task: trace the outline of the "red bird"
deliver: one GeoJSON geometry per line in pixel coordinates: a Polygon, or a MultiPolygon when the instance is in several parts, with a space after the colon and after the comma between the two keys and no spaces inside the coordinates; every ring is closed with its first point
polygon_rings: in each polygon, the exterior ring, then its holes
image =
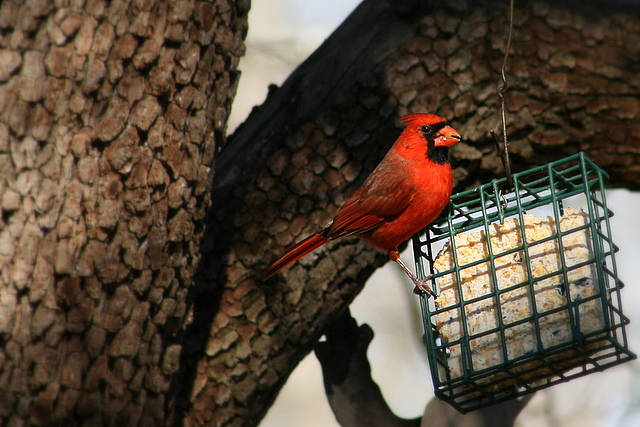
{"type": "Polygon", "coordinates": [[[443,118],[429,114],[411,114],[400,119],[407,124],[404,130],[381,162],[361,186],[344,204],[331,223],[320,231],[308,237],[289,250],[264,273],[264,280],[268,279],[284,267],[331,240],[349,236],[357,236],[373,247],[388,253],[389,257],[401,267],[419,290],[430,295],[435,295],[425,280],[418,279],[400,260],[397,247],[436,219],[449,202],[452,191],[452,172],[448,157],[448,148],[460,140],[460,134],[449,126],[443,118]]]}

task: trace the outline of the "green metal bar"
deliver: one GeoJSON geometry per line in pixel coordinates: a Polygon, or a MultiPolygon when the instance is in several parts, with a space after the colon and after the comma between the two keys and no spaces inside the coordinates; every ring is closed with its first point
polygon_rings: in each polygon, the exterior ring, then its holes
{"type": "Polygon", "coordinates": [[[437,288],[436,279],[447,274],[453,274],[457,283],[459,302],[450,307],[438,308],[424,296],[420,299],[426,336],[427,352],[436,395],[446,400],[463,413],[541,389],[634,359],[636,355],[629,350],[625,326],[630,322],[623,313],[620,291],[623,285],[618,278],[615,254],[619,248],[612,242],[609,218],[612,214],[606,205],[604,182],[609,176],[581,153],[514,175],[514,187],[503,193],[501,189],[506,188],[506,179],[502,178],[452,196],[450,205],[444,214],[426,231],[424,241],[417,237],[413,240],[417,274],[424,279],[427,266],[434,277],[433,286],[437,288]],[[487,256],[460,267],[454,234],[482,229],[487,237],[487,256]],[[517,218],[523,242],[521,246],[496,254],[490,239],[489,224],[504,221],[513,217],[517,218]],[[558,276],[566,287],[566,303],[542,313],[538,312],[533,283],[558,276]],[[524,212],[548,206],[552,208],[555,230],[550,237],[533,242],[527,241],[524,212]],[[481,296],[466,299],[462,288],[461,269],[486,263],[490,266],[491,291],[481,296]],[[519,252],[523,253],[527,276],[524,282],[500,289],[496,268],[497,258],[519,252]],[[535,245],[556,240],[561,268],[539,277],[533,277],[529,252],[535,245]],[[503,363],[477,370],[473,369],[473,351],[470,340],[493,335],[499,339],[503,363]],[[470,305],[490,298],[496,302],[497,326],[470,335],[466,308],[470,305]],[[593,258],[568,267],[562,237],[587,229],[591,237],[593,258]],[[572,340],[544,348],[541,323],[548,316],[565,311],[568,316],[572,340]],[[502,295],[527,286],[531,314],[507,325],[502,320],[502,295]],[[538,351],[508,359],[507,332],[532,321],[538,351]],[[449,311],[458,312],[463,335],[451,342],[435,341],[431,317],[449,311]],[[586,266],[595,269],[598,293],[577,301],[571,293],[570,272],[586,266]],[[589,221],[584,226],[562,231],[561,225],[565,204],[579,196],[583,198],[589,221]],[[597,300],[602,307],[605,329],[584,333],[580,321],[580,305],[597,300]],[[449,241],[455,267],[447,271],[435,272],[433,268],[434,255],[431,245],[445,239],[449,241]],[[451,378],[446,355],[456,348],[460,350],[461,377],[451,378]],[[562,363],[573,363],[578,358],[586,362],[569,372],[562,363]]]}

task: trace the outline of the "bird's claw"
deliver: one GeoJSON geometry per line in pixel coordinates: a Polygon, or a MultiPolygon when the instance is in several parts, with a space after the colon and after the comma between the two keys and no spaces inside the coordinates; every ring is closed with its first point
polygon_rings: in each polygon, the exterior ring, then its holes
{"type": "Polygon", "coordinates": [[[413,293],[417,295],[421,295],[426,294],[435,298],[438,296],[431,288],[428,283],[431,281],[432,276],[428,276],[427,278],[423,279],[416,279],[412,280],[415,286],[413,293]]]}

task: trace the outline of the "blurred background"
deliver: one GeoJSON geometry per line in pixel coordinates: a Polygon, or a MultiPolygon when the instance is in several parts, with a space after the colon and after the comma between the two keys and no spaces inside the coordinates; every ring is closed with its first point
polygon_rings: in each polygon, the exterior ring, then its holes
{"type": "MultiPolygon", "coordinates": [[[[376,333],[368,354],[374,379],[379,385],[388,404],[398,416],[409,418],[420,417],[433,394],[433,388],[421,339],[423,333],[417,297],[412,294],[412,286],[398,267],[389,263],[375,273],[352,305],[350,311],[359,324],[368,323],[376,333]]],[[[322,43],[358,4],[360,0],[252,0],[246,56],[239,62],[242,74],[229,125],[229,133],[246,118],[253,106],[263,104],[269,84],[282,84],[291,71],[322,43]]],[[[574,427],[640,426],[640,362],[635,361],[538,392],[519,418],[516,425],[523,427],[574,427]]],[[[607,191],[608,206],[616,213],[612,222],[614,240],[620,248],[617,258],[620,279],[627,285],[622,294],[625,313],[632,321],[628,328],[631,350],[640,353],[640,303],[640,281],[634,267],[640,258],[640,195],[623,190],[607,191]]],[[[338,427],[325,397],[320,365],[314,355],[310,353],[295,370],[260,426],[277,427],[288,425],[303,427],[338,427]]],[[[408,262],[414,259],[410,249],[402,257],[408,262]]]]}

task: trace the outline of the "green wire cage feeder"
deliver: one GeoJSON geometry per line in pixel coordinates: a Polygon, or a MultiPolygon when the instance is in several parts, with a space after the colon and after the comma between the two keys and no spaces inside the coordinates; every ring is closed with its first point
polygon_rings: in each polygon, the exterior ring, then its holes
{"type": "Polygon", "coordinates": [[[611,237],[610,217],[612,213],[606,206],[604,183],[608,175],[580,153],[562,160],[513,175],[513,186],[508,186],[506,178],[454,195],[446,212],[423,233],[413,239],[417,271],[423,278],[432,273],[432,285],[439,296],[435,299],[422,296],[421,300],[428,356],[436,395],[463,413],[497,403],[626,362],[636,357],[629,349],[625,327],[629,322],[622,311],[620,289],[624,286],[618,278],[614,254],[618,250],[611,237]]]}

